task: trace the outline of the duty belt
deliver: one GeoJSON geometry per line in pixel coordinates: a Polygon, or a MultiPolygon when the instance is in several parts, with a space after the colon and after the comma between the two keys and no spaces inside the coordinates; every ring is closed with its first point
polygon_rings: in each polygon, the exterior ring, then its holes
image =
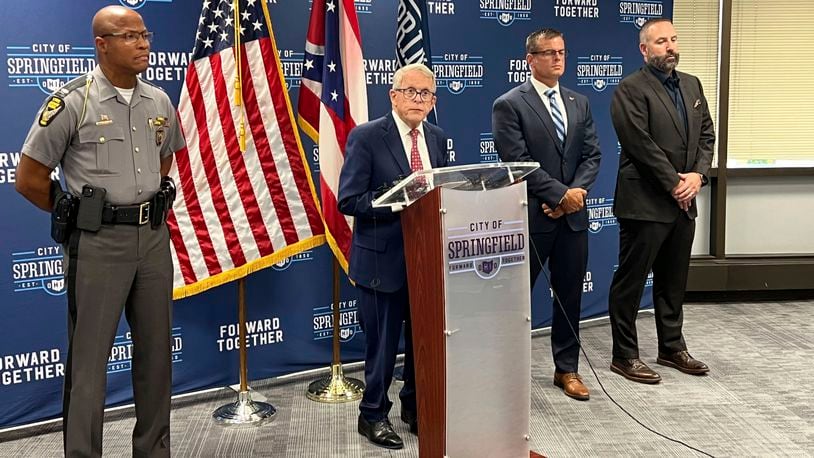
{"type": "Polygon", "coordinates": [[[103,209],[102,214],[102,223],[107,224],[118,224],[143,225],[150,223],[151,202],[147,201],[140,204],[115,206],[115,205],[106,204],[103,209]]]}

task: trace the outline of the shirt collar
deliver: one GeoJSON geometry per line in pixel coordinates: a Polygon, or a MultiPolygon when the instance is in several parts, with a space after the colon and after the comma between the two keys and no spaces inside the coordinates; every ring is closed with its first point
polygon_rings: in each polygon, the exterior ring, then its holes
{"type": "MultiPolygon", "coordinates": [[[[412,129],[399,117],[397,113],[393,110],[391,112],[401,138],[407,136],[412,129]]],[[[424,137],[423,126],[423,122],[415,129],[419,131],[419,136],[423,138],[424,137]]]]}
{"type": "Polygon", "coordinates": [[[558,93],[560,93],[560,87],[558,82],[552,87],[547,86],[546,84],[539,81],[532,76],[530,80],[533,86],[541,96],[545,95],[545,92],[550,89],[554,89],[558,93]]]}
{"type": "Polygon", "coordinates": [[[650,65],[647,65],[647,67],[659,80],[663,84],[667,84],[667,79],[671,79],[675,82],[676,88],[680,80],[676,72],[674,70],[669,74],[663,72],[657,69],[650,65]]]}
{"type": "MultiPolygon", "coordinates": [[[[92,72],[92,75],[98,86],[99,90],[99,98],[101,102],[118,96],[119,92],[105,76],[100,66],[97,65],[92,72]]],[[[135,104],[144,93],[142,91],[142,83],[138,77],[131,99],[131,106],[135,104]]]]}

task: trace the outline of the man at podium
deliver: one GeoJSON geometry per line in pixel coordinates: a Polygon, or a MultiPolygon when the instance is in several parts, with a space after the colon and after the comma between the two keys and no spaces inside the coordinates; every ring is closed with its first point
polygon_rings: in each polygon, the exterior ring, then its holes
{"type": "Polygon", "coordinates": [[[375,445],[392,449],[403,448],[403,442],[388,419],[388,414],[392,404],[387,394],[392,379],[402,326],[406,320],[405,334],[404,385],[400,393],[401,405],[401,418],[409,427],[410,432],[418,434],[417,410],[409,302],[405,260],[399,208],[373,208],[372,201],[382,190],[417,170],[447,166],[446,148],[447,138],[441,129],[424,120],[435,104],[436,81],[433,72],[422,64],[410,64],[395,71],[390,95],[392,112],[380,118],[358,126],[351,131],[346,142],[345,159],[339,179],[338,208],[343,213],[355,217],[348,275],[357,285],[361,326],[366,336],[365,367],[365,388],[358,420],[358,431],[375,445]]]}
{"type": "Polygon", "coordinates": [[[578,338],[582,288],[587,265],[588,241],[588,217],[584,199],[598,175],[600,160],[599,144],[587,97],[559,85],[558,81],[564,72],[567,53],[562,33],[553,29],[541,29],[530,34],[526,40],[526,59],[533,78],[498,98],[493,104],[492,127],[495,145],[503,162],[537,162],[541,167],[527,176],[530,247],[530,270],[532,287],[547,260],[551,273],[551,287],[554,293],[551,345],[555,365],[554,384],[562,389],[567,396],[586,401],[590,395],[578,372],[579,346],[578,338]]]}

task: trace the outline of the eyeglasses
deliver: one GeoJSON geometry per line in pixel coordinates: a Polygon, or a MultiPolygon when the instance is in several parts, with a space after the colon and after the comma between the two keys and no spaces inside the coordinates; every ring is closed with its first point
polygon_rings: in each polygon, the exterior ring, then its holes
{"type": "Polygon", "coordinates": [[[564,49],[557,50],[551,49],[547,49],[549,50],[535,51],[529,52],[529,54],[536,55],[540,55],[546,58],[552,58],[556,55],[561,56],[559,57],[564,57],[568,55],[568,51],[564,49]]]}
{"type": "Polygon", "coordinates": [[[425,89],[420,91],[411,87],[400,89],[392,89],[402,93],[402,95],[411,100],[415,100],[417,95],[421,98],[419,99],[424,102],[429,101],[435,96],[435,93],[425,89]]]}
{"type": "Polygon", "coordinates": [[[154,36],[154,32],[147,31],[139,32],[133,32],[130,31],[126,32],[108,33],[99,36],[103,38],[108,37],[113,37],[122,38],[126,44],[133,44],[137,42],[140,38],[144,40],[150,44],[153,40],[154,36]]]}

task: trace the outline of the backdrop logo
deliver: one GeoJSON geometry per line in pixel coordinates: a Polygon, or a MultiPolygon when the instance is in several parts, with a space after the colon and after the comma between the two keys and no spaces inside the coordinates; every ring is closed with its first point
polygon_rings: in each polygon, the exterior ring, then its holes
{"type": "Polygon", "coordinates": [[[526,81],[531,77],[531,73],[528,68],[528,64],[525,59],[508,59],[508,68],[506,72],[507,76],[507,82],[512,83],[522,83],[526,81]]]}
{"type": "Polygon", "coordinates": [[[578,57],[578,63],[576,68],[577,86],[589,86],[598,92],[602,92],[609,86],[614,86],[618,85],[624,75],[623,62],[622,57],[616,57],[606,54],[604,55],[591,55],[582,57],[578,57]]]}
{"type": "Polygon", "coordinates": [[[368,14],[372,12],[372,8],[373,0],[354,0],[355,9],[357,13],[364,14],[368,14]]]}
{"type": "Polygon", "coordinates": [[[531,19],[531,12],[532,4],[531,0],[480,0],[480,19],[497,20],[500,25],[504,26],[508,26],[512,24],[516,21],[527,21],[531,19]]]}
{"type": "Polygon", "coordinates": [[[586,204],[589,220],[589,224],[588,228],[590,233],[595,234],[601,232],[605,226],[617,226],[617,221],[613,213],[613,198],[597,197],[586,199],[586,204]]]}
{"type": "Polygon", "coordinates": [[[475,221],[466,226],[458,227],[451,227],[447,229],[447,251],[448,273],[452,275],[473,272],[481,279],[487,280],[496,276],[502,268],[517,265],[521,265],[526,262],[525,247],[524,220],[506,221],[500,219],[494,220],[475,221]]]}
{"type": "Polygon", "coordinates": [[[301,83],[302,70],[303,66],[304,52],[296,52],[292,50],[284,49],[280,49],[279,54],[280,60],[286,84],[288,90],[300,87],[301,83]]]}
{"type": "Polygon", "coordinates": [[[586,18],[599,19],[599,11],[598,0],[555,0],[554,11],[554,17],[577,18],[586,18]]]}
{"type": "MultiPolygon", "coordinates": [[[[339,315],[340,341],[345,342],[352,340],[358,333],[362,332],[357,313],[358,309],[357,300],[339,301],[340,312],[339,315]]],[[[313,340],[319,340],[333,338],[333,310],[332,305],[321,307],[317,307],[313,309],[313,340]]]]}
{"type": "Polygon", "coordinates": [[[427,0],[427,10],[429,14],[440,15],[455,15],[455,0],[427,0]]]}
{"type": "MultiPolygon", "coordinates": [[[[133,344],[131,332],[127,331],[122,335],[115,336],[114,341],[107,364],[107,374],[131,371],[132,367],[133,344]]],[[[173,364],[183,361],[182,357],[183,349],[183,334],[180,327],[172,327],[171,350],[171,358],[173,364]]]]}
{"type": "Polygon", "coordinates": [[[12,253],[12,276],[14,283],[14,292],[42,291],[53,296],[63,295],[67,291],[63,271],[63,259],[62,248],[58,245],[35,248],[34,250],[12,253]]]}
{"type": "Polygon", "coordinates": [[[47,94],[54,92],[67,82],[80,75],[90,72],[95,66],[95,51],[93,47],[81,47],[66,43],[36,43],[31,45],[15,46],[6,46],[6,64],[9,87],[35,87],[47,94]]]}
{"type": "Polygon", "coordinates": [[[119,0],[120,4],[129,8],[134,9],[138,9],[142,7],[146,4],[151,2],[160,3],[171,3],[173,0],[119,0]]]}
{"type": "Polygon", "coordinates": [[[170,52],[160,51],[158,52],[150,52],[149,57],[149,66],[140,76],[146,80],[154,82],[173,81],[185,81],[186,71],[190,61],[191,53],[183,52],[170,52]]]}
{"type": "Polygon", "coordinates": [[[629,23],[634,24],[638,30],[648,19],[662,17],[663,15],[663,5],[661,0],[641,0],[637,1],[619,1],[619,22],[624,23],[629,23]]]}
{"type": "Polygon", "coordinates": [[[314,259],[312,250],[308,250],[296,254],[290,257],[287,257],[281,261],[272,265],[272,269],[279,271],[283,271],[288,269],[292,264],[304,261],[311,261],[314,259]]]}
{"type": "Polygon", "coordinates": [[[480,163],[495,163],[499,160],[492,133],[490,132],[480,133],[479,150],[480,158],[480,163]]]}
{"type": "Polygon", "coordinates": [[[462,93],[467,87],[482,87],[482,82],[484,74],[483,56],[473,56],[466,53],[447,53],[432,57],[433,67],[439,88],[445,88],[451,93],[456,95],[462,93]]]}
{"type": "Polygon", "coordinates": [[[7,386],[44,380],[60,377],[64,377],[64,365],[61,361],[61,354],[58,348],[20,353],[14,354],[0,355],[0,385],[7,386]]]}
{"type": "Polygon", "coordinates": [[[20,160],[21,152],[0,152],[0,184],[12,184],[16,182],[16,169],[20,160]]]}
{"type": "Polygon", "coordinates": [[[391,86],[392,84],[393,75],[397,68],[397,63],[395,59],[371,58],[373,59],[364,59],[364,66],[366,77],[366,85],[384,85],[391,86]]]}
{"type": "MultiPolygon", "coordinates": [[[[277,317],[246,321],[246,348],[270,345],[283,342],[284,337],[280,319],[277,317]]],[[[219,326],[218,335],[216,342],[219,352],[239,350],[240,346],[239,327],[237,323],[232,323],[219,326]]]]}

